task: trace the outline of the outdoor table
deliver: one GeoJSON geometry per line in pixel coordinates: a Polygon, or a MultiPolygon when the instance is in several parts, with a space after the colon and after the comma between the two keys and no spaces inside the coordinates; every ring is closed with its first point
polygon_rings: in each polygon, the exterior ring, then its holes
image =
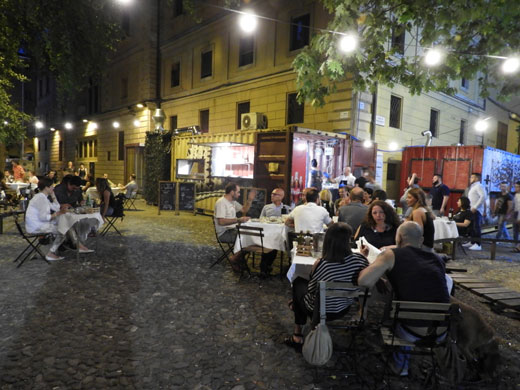
{"type": "Polygon", "coordinates": [[[434,240],[446,239],[451,238],[458,238],[459,236],[457,227],[455,222],[449,220],[445,217],[441,217],[433,220],[434,224],[435,233],[434,234],[434,240]]]}
{"type": "MultiPolygon", "coordinates": [[[[285,224],[281,223],[257,222],[249,221],[242,224],[243,226],[260,227],[264,229],[263,246],[264,248],[282,251],[286,251],[286,246],[287,228],[285,224]]],[[[253,245],[261,246],[262,242],[260,237],[252,236],[241,236],[241,243],[237,235],[234,249],[234,253],[241,251],[241,245],[245,247],[253,245]]]]}
{"type": "MultiPolygon", "coordinates": [[[[90,196],[90,198],[94,199],[99,201],[100,199],[99,194],[96,187],[91,187],[87,189],[86,193],[85,193],[87,197],[90,196]]],[[[116,196],[120,193],[121,189],[118,187],[111,187],[112,193],[116,196]]]]}
{"type": "Polygon", "coordinates": [[[16,182],[12,183],[6,183],[8,187],[12,190],[16,191],[16,195],[20,195],[20,189],[24,189],[28,187],[29,187],[30,183],[16,182]]]}
{"type": "Polygon", "coordinates": [[[287,273],[287,277],[292,284],[297,277],[301,277],[306,280],[310,280],[310,274],[312,270],[312,267],[318,257],[306,256],[302,256],[296,255],[296,249],[294,246],[290,253],[292,260],[291,265],[287,273]]]}
{"type": "Polygon", "coordinates": [[[75,223],[83,219],[90,219],[94,220],[92,225],[98,230],[104,222],[99,212],[87,214],[78,214],[71,212],[67,212],[67,213],[59,215],[58,219],[57,228],[58,232],[62,234],[66,234],[75,223]]]}

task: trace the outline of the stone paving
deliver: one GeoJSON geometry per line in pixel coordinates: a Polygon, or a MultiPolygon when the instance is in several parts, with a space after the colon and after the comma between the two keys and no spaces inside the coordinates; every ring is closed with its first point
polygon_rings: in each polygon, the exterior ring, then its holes
{"type": "MultiPolygon", "coordinates": [[[[113,234],[97,240],[97,251],[78,260],[69,252],[66,260],[48,265],[39,260],[28,261],[18,270],[11,261],[24,246],[11,224],[6,220],[6,234],[0,236],[0,389],[103,389],[107,388],[144,389],[307,389],[363,388],[363,384],[353,376],[346,378],[341,373],[352,372],[353,366],[347,357],[335,353],[326,369],[316,369],[306,364],[301,356],[281,343],[292,328],[292,317],[287,307],[290,296],[289,282],[276,276],[266,280],[255,278],[239,281],[227,265],[209,266],[218,254],[210,218],[185,214],[177,217],[171,212],[163,212],[158,217],[156,210],[138,201],[139,211],[129,212],[121,225],[123,237],[113,234]]],[[[370,325],[365,334],[365,341],[359,347],[358,368],[372,388],[382,370],[381,349],[370,325]]],[[[518,352],[505,344],[507,351],[500,388],[514,388],[520,379],[509,369],[518,364],[518,352]]],[[[400,387],[421,389],[421,365],[416,365],[409,380],[392,382],[400,387]]]]}

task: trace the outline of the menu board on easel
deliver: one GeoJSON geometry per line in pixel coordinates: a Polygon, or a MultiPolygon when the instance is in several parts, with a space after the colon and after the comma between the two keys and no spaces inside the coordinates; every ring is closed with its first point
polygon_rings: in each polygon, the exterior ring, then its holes
{"type": "Polygon", "coordinates": [[[161,210],[166,211],[171,211],[175,210],[176,204],[176,183],[169,181],[159,181],[158,202],[158,214],[160,214],[161,210]]]}
{"type": "Polygon", "coordinates": [[[195,211],[195,183],[178,183],[179,191],[178,210],[183,211],[195,211]]]}

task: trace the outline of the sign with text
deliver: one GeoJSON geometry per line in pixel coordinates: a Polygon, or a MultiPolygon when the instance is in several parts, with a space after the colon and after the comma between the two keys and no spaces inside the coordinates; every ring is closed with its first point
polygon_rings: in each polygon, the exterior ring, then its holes
{"type": "Polygon", "coordinates": [[[176,202],[175,203],[176,197],[176,183],[169,181],[159,181],[158,202],[158,209],[159,215],[161,210],[171,211],[175,210],[176,202]]]}

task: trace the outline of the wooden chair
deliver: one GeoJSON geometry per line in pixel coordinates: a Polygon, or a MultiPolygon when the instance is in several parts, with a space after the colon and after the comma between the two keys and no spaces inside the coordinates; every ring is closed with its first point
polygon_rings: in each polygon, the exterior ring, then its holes
{"type": "Polygon", "coordinates": [[[18,231],[22,237],[28,244],[26,248],[12,261],[16,263],[20,260],[22,260],[18,263],[17,268],[21,267],[24,262],[32,256],[35,252],[40,256],[42,260],[49,264],[49,261],[46,260],[45,255],[41,251],[39,247],[44,244],[44,240],[49,240],[53,237],[51,233],[40,233],[30,234],[26,233],[22,227],[17,214],[13,214],[14,220],[18,231]]]}
{"type": "MultiPolygon", "coordinates": [[[[415,355],[423,355],[430,356],[432,364],[432,369],[425,379],[425,384],[429,383],[432,378],[436,387],[437,363],[433,352],[434,348],[442,346],[446,344],[452,317],[452,308],[457,306],[449,303],[435,303],[425,302],[403,301],[394,300],[391,305],[390,316],[391,322],[390,327],[381,327],[381,334],[383,339],[384,345],[387,350],[383,375],[384,381],[388,370],[392,352],[398,352],[415,355]],[[421,321],[421,328],[424,328],[427,334],[426,336],[420,336],[419,340],[412,342],[397,336],[396,332],[398,325],[410,320],[417,321],[421,321]]],[[[404,327],[404,330],[413,335],[413,332],[404,327]]]]}
{"type": "Polygon", "coordinates": [[[230,262],[229,255],[233,253],[234,243],[230,243],[224,242],[221,241],[218,234],[216,230],[216,220],[217,219],[213,218],[213,223],[215,236],[218,244],[222,252],[222,253],[217,259],[217,260],[212,263],[210,267],[211,268],[225,259],[229,262],[230,262]]]}
{"type": "Polygon", "coordinates": [[[253,254],[253,266],[254,268],[255,254],[263,255],[263,254],[272,252],[273,249],[264,248],[263,242],[264,236],[263,227],[256,227],[238,224],[237,227],[237,236],[239,240],[241,250],[246,254],[244,255],[253,254]],[[244,247],[242,243],[242,237],[260,237],[260,245],[255,244],[244,247]]]}

